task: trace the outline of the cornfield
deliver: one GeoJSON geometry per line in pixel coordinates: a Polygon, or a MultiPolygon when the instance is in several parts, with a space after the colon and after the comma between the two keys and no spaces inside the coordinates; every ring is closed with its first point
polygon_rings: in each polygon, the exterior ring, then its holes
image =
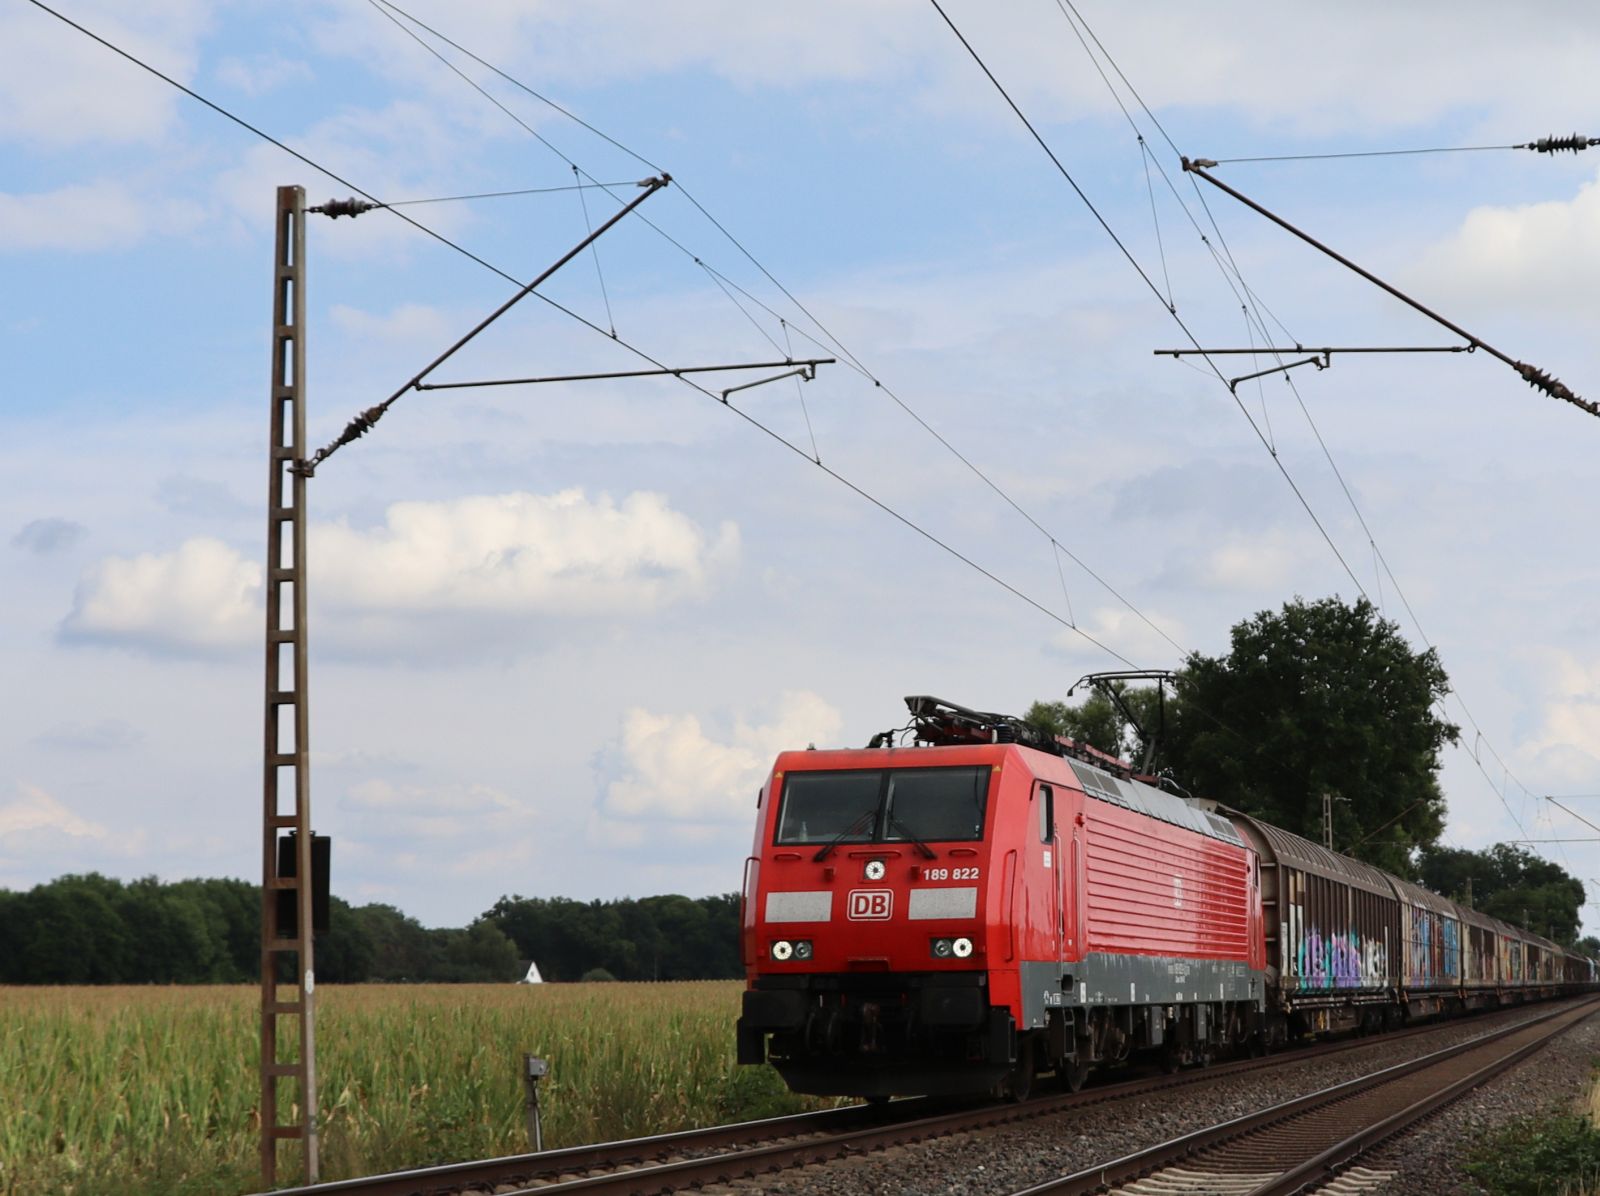
{"type": "MultiPolygon", "coordinates": [[[[323,987],[318,992],[317,1052],[324,1180],[527,1150],[521,1062],[524,1051],[544,1056],[552,1067],[540,1090],[546,1148],[632,1136],[800,1109],[769,1069],[737,1068],[732,1052],[740,983],[461,985],[323,987]]],[[[112,988],[0,988],[0,1191],[88,1196],[113,1193],[235,1194],[258,1188],[258,992],[251,987],[112,988]]],[[[280,1147],[280,1172],[292,1180],[298,1167],[297,1147],[280,1147]]]]}

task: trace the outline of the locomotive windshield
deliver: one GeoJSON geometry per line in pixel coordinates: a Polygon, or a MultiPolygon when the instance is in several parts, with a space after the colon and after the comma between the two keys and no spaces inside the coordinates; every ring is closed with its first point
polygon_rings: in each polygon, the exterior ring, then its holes
{"type": "Polygon", "coordinates": [[[984,765],[940,768],[793,772],[785,776],[775,843],[782,845],[822,843],[976,841],[982,837],[990,768],[984,765]]]}

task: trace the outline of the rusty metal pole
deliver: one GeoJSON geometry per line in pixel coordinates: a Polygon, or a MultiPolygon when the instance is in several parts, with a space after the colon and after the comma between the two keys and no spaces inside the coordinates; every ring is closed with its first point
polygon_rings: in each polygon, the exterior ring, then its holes
{"type": "Polygon", "coordinates": [[[270,1188],[277,1182],[277,1142],[299,1139],[305,1183],[318,1181],[318,1161],[314,1013],[312,841],[309,784],[306,615],[306,476],[298,469],[305,456],[305,194],[301,186],[277,189],[271,377],[265,640],[260,1084],[261,1167],[263,1183],[270,1188]],[[287,1118],[280,1121],[279,1083],[284,1078],[297,1082],[287,1118]],[[293,839],[293,876],[280,867],[280,841],[289,832],[293,839]],[[294,893],[292,916],[280,921],[278,898],[285,891],[294,893]],[[296,1036],[280,1036],[280,1018],[295,1019],[296,1036]]]}

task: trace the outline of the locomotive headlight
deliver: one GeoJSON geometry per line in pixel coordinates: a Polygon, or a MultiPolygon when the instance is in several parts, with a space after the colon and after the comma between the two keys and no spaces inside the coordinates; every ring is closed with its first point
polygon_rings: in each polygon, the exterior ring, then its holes
{"type": "Polygon", "coordinates": [[[778,940],[772,944],[771,953],[773,959],[779,961],[788,961],[794,953],[794,946],[788,940],[778,940]]]}
{"type": "Polygon", "coordinates": [[[805,940],[795,941],[793,948],[793,958],[800,961],[805,961],[811,959],[813,954],[813,944],[809,941],[805,940]]]}
{"type": "Polygon", "coordinates": [[[934,958],[943,959],[949,959],[953,952],[953,944],[951,939],[945,938],[938,938],[931,941],[931,953],[934,958]]]}
{"type": "Polygon", "coordinates": [[[952,953],[956,958],[965,959],[971,956],[973,949],[973,942],[967,937],[957,937],[951,944],[952,953]]]}
{"type": "Polygon", "coordinates": [[[883,879],[886,873],[886,866],[883,860],[871,860],[866,863],[864,870],[865,879],[869,881],[879,881],[883,879]]]}

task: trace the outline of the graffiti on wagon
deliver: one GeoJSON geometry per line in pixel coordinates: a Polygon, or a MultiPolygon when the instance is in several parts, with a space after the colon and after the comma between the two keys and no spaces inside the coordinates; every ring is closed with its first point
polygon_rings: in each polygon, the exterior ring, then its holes
{"type": "Polygon", "coordinates": [[[1305,925],[1303,906],[1291,906],[1283,940],[1291,946],[1288,962],[1290,974],[1299,978],[1300,987],[1330,989],[1383,987],[1388,981],[1389,951],[1387,937],[1365,936],[1354,930],[1328,932],[1314,924],[1305,925]]]}

